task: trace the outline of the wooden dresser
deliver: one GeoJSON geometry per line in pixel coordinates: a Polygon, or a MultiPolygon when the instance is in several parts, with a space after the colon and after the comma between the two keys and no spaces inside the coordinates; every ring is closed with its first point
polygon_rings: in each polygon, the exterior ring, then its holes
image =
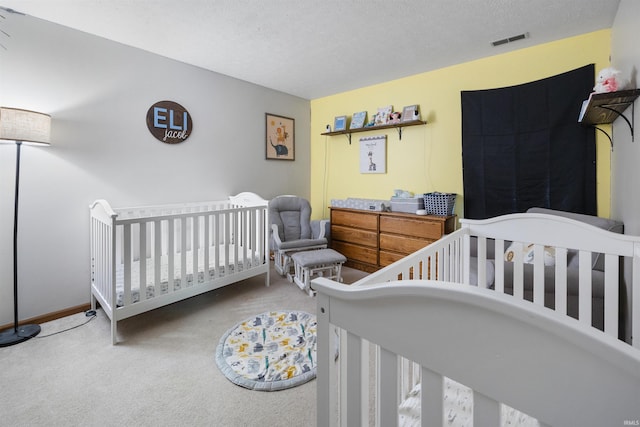
{"type": "Polygon", "coordinates": [[[346,265],[363,271],[372,272],[392,263],[440,238],[445,234],[452,232],[455,228],[455,216],[420,216],[413,214],[394,212],[383,212],[331,207],[331,248],[345,255],[348,260],[346,265]]]}

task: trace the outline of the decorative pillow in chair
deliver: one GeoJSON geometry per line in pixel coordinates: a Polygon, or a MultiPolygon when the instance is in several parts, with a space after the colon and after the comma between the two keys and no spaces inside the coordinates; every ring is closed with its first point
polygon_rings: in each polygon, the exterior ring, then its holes
{"type": "MultiPolygon", "coordinates": [[[[523,263],[530,264],[534,263],[534,246],[532,243],[527,245],[522,245],[522,249],[523,263]]],[[[545,246],[543,251],[544,255],[544,266],[551,266],[555,265],[555,248],[549,246],[545,246]]],[[[518,244],[512,243],[505,252],[505,261],[509,262],[513,262],[515,258],[515,254],[518,244]]]]}

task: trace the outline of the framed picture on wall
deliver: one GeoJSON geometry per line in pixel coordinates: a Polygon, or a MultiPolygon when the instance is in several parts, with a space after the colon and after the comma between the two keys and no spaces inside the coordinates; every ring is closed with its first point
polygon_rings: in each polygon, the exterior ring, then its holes
{"type": "Polygon", "coordinates": [[[360,173],[365,174],[382,174],[386,173],[386,135],[382,135],[365,138],[360,138],[360,173]]]}
{"type": "Polygon", "coordinates": [[[295,140],[294,131],[295,123],[294,119],[273,114],[265,113],[266,145],[266,159],[283,160],[295,160],[295,140]]]}

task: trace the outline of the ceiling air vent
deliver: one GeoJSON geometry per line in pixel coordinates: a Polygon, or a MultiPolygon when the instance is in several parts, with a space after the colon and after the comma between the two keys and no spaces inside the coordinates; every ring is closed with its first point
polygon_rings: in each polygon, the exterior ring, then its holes
{"type": "Polygon", "coordinates": [[[529,37],[529,33],[525,33],[513,36],[503,39],[492,42],[491,44],[495,47],[520,40],[522,40],[529,37]]]}

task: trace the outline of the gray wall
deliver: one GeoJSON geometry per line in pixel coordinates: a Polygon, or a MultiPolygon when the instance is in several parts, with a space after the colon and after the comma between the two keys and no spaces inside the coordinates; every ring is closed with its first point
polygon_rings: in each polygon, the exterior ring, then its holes
{"type": "MultiPolygon", "coordinates": [[[[310,101],[227,77],[28,16],[8,14],[1,28],[12,36],[1,39],[6,49],[0,48],[0,105],[44,112],[52,115],[52,147],[22,146],[19,227],[19,272],[20,318],[24,319],[76,306],[89,301],[89,257],[88,206],[94,199],[105,198],[115,207],[220,199],[242,191],[253,191],[268,199],[279,194],[297,194],[309,198],[310,132],[310,101]],[[146,126],[146,112],[152,104],[163,99],[179,103],[189,111],[193,120],[193,132],[187,141],[174,145],[164,144],[152,137],[146,126]],[[295,118],[295,161],[265,161],[264,116],[266,112],[295,118]]],[[[12,248],[15,159],[15,144],[0,144],[0,326],[13,322],[13,289],[12,248]]]]}
{"type": "MultiPolygon", "coordinates": [[[[622,119],[618,119],[613,123],[612,182],[612,217],[624,221],[626,234],[640,235],[640,166],[640,132],[636,129],[635,141],[632,141],[630,130],[626,122],[622,119]]],[[[638,24],[640,17],[640,2],[632,0],[621,0],[612,31],[611,65],[622,72],[622,75],[630,79],[633,87],[638,87],[639,80],[638,71],[640,67],[640,45],[637,40],[640,35],[640,28],[638,24]]],[[[635,107],[635,125],[640,127],[640,108],[636,100],[635,107]]],[[[629,108],[624,114],[630,119],[633,110],[629,108]]]]}
{"type": "MultiPolygon", "coordinates": [[[[632,141],[631,133],[628,124],[622,119],[617,119],[612,126],[613,151],[612,156],[611,198],[612,202],[611,211],[611,216],[624,222],[625,234],[640,236],[640,132],[635,128],[635,141],[632,141]]],[[[639,80],[638,71],[640,67],[640,46],[638,42],[640,31],[638,24],[640,17],[640,3],[635,0],[621,0],[612,31],[611,65],[621,71],[623,76],[629,79],[634,88],[638,87],[639,80]]],[[[638,289],[632,290],[628,284],[627,289],[627,313],[630,312],[633,291],[640,292],[638,289]]],[[[635,127],[640,126],[640,109],[639,102],[635,101],[635,127]]],[[[625,265],[625,272],[626,284],[630,283],[630,273],[631,265],[625,265]]],[[[629,107],[625,112],[625,116],[631,120],[633,109],[629,107]]],[[[626,319],[626,339],[630,337],[629,319],[626,319]]],[[[637,330],[634,335],[639,336],[637,330]]]]}

